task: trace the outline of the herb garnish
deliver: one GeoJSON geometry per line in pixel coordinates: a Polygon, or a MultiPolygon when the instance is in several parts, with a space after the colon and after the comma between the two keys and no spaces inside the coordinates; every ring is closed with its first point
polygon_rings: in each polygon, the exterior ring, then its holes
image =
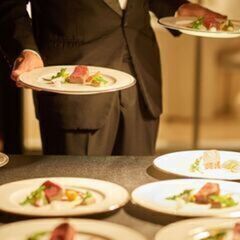
{"type": "Polygon", "coordinates": [[[195,199],[193,193],[192,195],[193,190],[191,189],[189,190],[185,190],[181,193],[177,195],[176,195],[166,198],[167,200],[171,200],[175,201],[179,199],[181,199],[188,203],[189,202],[194,202],[195,199]]]}
{"type": "Polygon", "coordinates": [[[58,78],[63,78],[64,80],[64,82],[66,82],[70,75],[67,71],[67,69],[65,68],[61,68],[61,69],[57,74],[52,76],[50,79],[44,78],[43,80],[47,81],[51,81],[58,78]]]}
{"type": "Polygon", "coordinates": [[[224,236],[225,238],[226,232],[220,232],[216,234],[206,238],[202,239],[203,240],[223,240],[224,236]]]}
{"type": "Polygon", "coordinates": [[[200,170],[200,166],[201,158],[199,158],[195,160],[193,164],[191,164],[190,169],[191,172],[202,172],[200,170]]]}
{"type": "Polygon", "coordinates": [[[192,28],[195,29],[200,30],[203,25],[204,17],[200,17],[192,23],[192,28]]]}
{"type": "Polygon", "coordinates": [[[42,199],[44,202],[45,204],[47,201],[45,197],[44,190],[47,188],[44,186],[40,186],[38,189],[32,192],[31,193],[30,195],[26,197],[26,199],[22,202],[19,204],[23,206],[28,204],[35,205],[37,201],[42,199]]]}
{"type": "Polygon", "coordinates": [[[47,234],[47,232],[38,232],[40,233],[36,233],[31,236],[26,239],[28,240],[39,240],[47,234]]]}
{"type": "Polygon", "coordinates": [[[213,195],[209,197],[211,201],[212,200],[215,203],[220,204],[220,208],[224,208],[231,207],[238,205],[239,204],[235,201],[234,200],[229,194],[225,195],[213,195]]]}
{"type": "Polygon", "coordinates": [[[91,193],[88,191],[83,195],[81,205],[85,205],[87,200],[93,197],[92,193],[91,193]]]}

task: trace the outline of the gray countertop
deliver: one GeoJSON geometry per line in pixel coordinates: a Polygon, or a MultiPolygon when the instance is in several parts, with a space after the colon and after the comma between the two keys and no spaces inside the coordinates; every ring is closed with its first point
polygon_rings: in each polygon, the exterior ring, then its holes
{"type": "MultiPolygon", "coordinates": [[[[2,168],[0,168],[0,184],[31,178],[44,177],[82,177],[93,178],[110,181],[121,185],[127,189],[129,193],[137,187],[143,184],[159,180],[172,179],[177,177],[163,173],[155,169],[152,165],[153,157],[93,157],[59,156],[10,156],[10,160],[9,164],[2,168]]],[[[120,210],[114,212],[88,216],[86,218],[100,219],[128,226],[142,233],[149,240],[153,240],[155,235],[160,228],[166,225],[183,219],[183,218],[156,213],[135,205],[130,202],[120,210]]],[[[0,223],[3,224],[26,219],[26,218],[3,213],[0,213],[0,223]]]]}

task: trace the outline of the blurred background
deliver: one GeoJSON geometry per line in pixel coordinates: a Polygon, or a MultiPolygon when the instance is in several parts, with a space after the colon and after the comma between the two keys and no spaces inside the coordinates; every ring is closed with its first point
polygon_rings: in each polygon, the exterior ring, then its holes
{"type": "MultiPolygon", "coordinates": [[[[161,122],[158,136],[157,147],[157,152],[172,151],[186,149],[223,149],[240,151],[240,39],[199,39],[195,37],[183,35],[179,37],[175,38],[167,31],[159,26],[156,18],[152,15],[152,25],[155,31],[161,51],[161,58],[163,70],[163,93],[164,113],[161,117],[161,122]]],[[[39,133],[38,123],[35,119],[31,91],[16,89],[10,84],[7,77],[9,73],[4,66],[6,65],[5,58],[0,58],[0,151],[11,153],[41,154],[41,143],[39,133]]],[[[212,9],[227,15],[232,19],[240,19],[240,0],[202,0],[202,4],[212,9]]]]}

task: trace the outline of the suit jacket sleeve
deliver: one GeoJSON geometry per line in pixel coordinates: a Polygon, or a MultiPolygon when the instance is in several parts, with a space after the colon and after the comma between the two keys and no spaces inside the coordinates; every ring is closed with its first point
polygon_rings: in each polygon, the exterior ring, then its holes
{"type": "Polygon", "coordinates": [[[157,18],[160,18],[168,16],[174,16],[175,13],[182,4],[187,3],[189,2],[185,0],[149,0],[149,7],[150,11],[151,11],[155,14],[157,18]]]}
{"type": "Polygon", "coordinates": [[[38,51],[37,45],[34,39],[32,28],[31,20],[26,9],[26,6],[29,0],[0,0],[0,27],[1,31],[0,40],[0,44],[5,52],[5,53],[9,54],[12,58],[16,57],[22,50],[27,49],[31,49],[35,51],[38,51]],[[12,50],[12,49],[14,49],[14,54],[12,50]]]}

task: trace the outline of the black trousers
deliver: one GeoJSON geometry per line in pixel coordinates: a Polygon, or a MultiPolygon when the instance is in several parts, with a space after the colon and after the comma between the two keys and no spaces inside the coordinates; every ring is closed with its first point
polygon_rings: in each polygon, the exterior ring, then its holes
{"type": "Polygon", "coordinates": [[[141,95],[139,94],[138,87],[134,86],[129,89],[119,92],[119,96],[113,104],[110,113],[106,122],[102,128],[95,130],[63,129],[54,126],[54,123],[40,121],[41,136],[42,140],[44,154],[79,155],[139,155],[153,155],[155,152],[155,146],[158,129],[159,119],[155,119],[150,116],[141,95]]]}

